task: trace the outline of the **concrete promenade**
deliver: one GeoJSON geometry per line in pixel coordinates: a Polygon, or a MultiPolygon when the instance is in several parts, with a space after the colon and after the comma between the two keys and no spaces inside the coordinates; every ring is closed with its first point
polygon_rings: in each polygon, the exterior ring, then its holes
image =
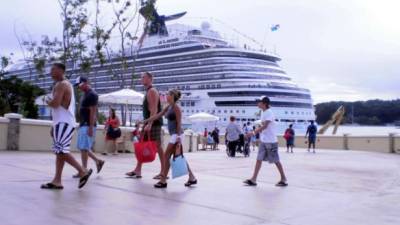
{"type": "Polygon", "coordinates": [[[107,161],[103,173],[93,175],[86,188],[77,190],[77,181],[70,177],[76,172],[68,165],[64,171],[64,190],[60,191],[41,190],[39,186],[52,178],[54,167],[54,156],[50,153],[0,151],[0,225],[33,225],[46,224],[69,225],[165,225],[169,224],[180,225],[258,225],[265,224],[298,225],[331,225],[356,224],[365,225],[400,224],[400,154],[394,154],[352,151],[339,151],[321,150],[316,154],[308,153],[303,149],[295,149],[295,154],[289,154],[281,150],[281,156],[289,181],[289,187],[279,188],[273,185],[279,180],[275,166],[264,164],[256,187],[243,186],[242,181],[251,175],[255,161],[255,152],[248,158],[238,157],[233,159],[227,157],[224,151],[187,153],[186,155],[199,181],[198,187],[189,188],[183,187],[186,177],[170,181],[166,190],[157,190],[152,187],[155,182],[152,178],[159,170],[159,161],[144,166],[143,179],[139,180],[125,178],[124,173],[131,169],[135,161],[133,154],[106,157],[107,161]]]}

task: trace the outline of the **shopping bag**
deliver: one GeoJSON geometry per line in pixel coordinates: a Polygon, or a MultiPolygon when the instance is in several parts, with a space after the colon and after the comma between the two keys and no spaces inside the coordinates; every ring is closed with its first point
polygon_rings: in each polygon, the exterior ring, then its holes
{"type": "Polygon", "coordinates": [[[144,140],[144,134],[141,138],[139,142],[135,143],[134,144],[135,153],[137,161],[141,163],[148,163],[154,161],[156,157],[157,151],[157,142],[151,140],[150,137],[150,133],[148,133],[148,139],[146,140],[144,140]]]}
{"type": "Polygon", "coordinates": [[[170,160],[171,169],[172,173],[172,178],[177,178],[188,174],[188,169],[187,162],[183,155],[183,151],[182,146],[179,142],[177,145],[177,148],[180,148],[181,152],[179,155],[175,155],[175,151],[173,156],[170,160]]]}

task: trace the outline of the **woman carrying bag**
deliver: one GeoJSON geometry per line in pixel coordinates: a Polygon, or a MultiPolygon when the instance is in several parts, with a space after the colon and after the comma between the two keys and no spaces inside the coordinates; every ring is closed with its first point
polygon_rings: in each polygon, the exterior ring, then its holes
{"type": "Polygon", "coordinates": [[[181,125],[182,116],[180,107],[175,103],[180,99],[181,95],[180,91],[174,89],[167,92],[167,101],[168,105],[158,114],[142,122],[145,123],[150,122],[156,120],[165,115],[165,116],[168,121],[168,130],[171,137],[168,145],[166,150],[164,154],[165,164],[164,163],[165,168],[161,171],[164,171],[159,182],[154,185],[155,188],[167,188],[167,181],[166,183],[168,172],[170,167],[170,163],[169,159],[173,156],[173,158],[170,162],[174,163],[176,159],[180,162],[186,162],[187,170],[189,178],[185,185],[187,187],[197,184],[197,180],[194,175],[190,169],[188,164],[183,156],[182,142],[184,137],[181,125]]]}

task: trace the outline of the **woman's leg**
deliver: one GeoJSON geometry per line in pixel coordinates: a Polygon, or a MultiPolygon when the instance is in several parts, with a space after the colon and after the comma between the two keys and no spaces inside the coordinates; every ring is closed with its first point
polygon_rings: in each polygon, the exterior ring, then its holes
{"type": "Polygon", "coordinates": [[[117,153],[117,144],[116,139],[114,139],[112,140],[113,144],[113,154],[116,155],[117,153]]]}
{"type": "Polygon", "coordinates": [[[190,168],[188,161],[187,164],[189,175],[189,181],[193,181],[196,180],[196,179],[191,169],[190,168]]]}
{"type": "Polygon", "coordinates": [[[174,144],[169,143],[166,150],[164,154],[164,164],[163,162],[164,167],[162,171],[163,171],[164,175],[163,173],[160,180],[161,183],[166,183],[167,178],[170,166],[170,162],[169,161],[171,157],[174,153],[176,149],[176,145],[174,144]]]}

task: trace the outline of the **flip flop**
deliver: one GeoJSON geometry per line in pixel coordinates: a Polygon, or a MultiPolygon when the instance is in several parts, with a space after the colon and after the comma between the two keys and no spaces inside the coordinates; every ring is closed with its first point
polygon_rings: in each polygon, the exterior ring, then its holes
{"type": "Polygon", "coordinates": [[[94,170],[90,169],[89,170],[84,176],[80,178],[78,187],[79,189],[83,188],[89,179],[93,171],[94,170]]]}
{"type": "Polygon", "coordinates": [[[80,178],[79,173],[74,175],[71,177],[75,179],[80,178]]]}
{"type": "Polygon", "coordinates": [[[157,188],[161,188],[159,189],[166,188],[167,188],[167,183],[166,183],[159,182],[155,184],[154,187],[157,188]]]}
{"type": "Polygon", "coordinates": [[[246,180],[243,182],[249,186],[256,186],[257,184],[258,183],[251,181],[253,180],[247,179],[249,180],[246,180]]]}
{"type": "Polygon", "coordinates": [[[58,186],[52,183],[46,183],[48,184],[43,184],[41,185],[41,189],[57,190],[60,190],[64,188],[63,186],[58,186]]]}
{"type": "MultiPolygon", "coordinates": [[[[159,174],[154,177],[153,178],[153,179],[158,180],[159,180],[164,176],[161,174],[159,174]]],[[[166,178],[167,179],[169,179],[168,175],[166,178]]]]}
{"type": "Polygon", "coordinates": [[[137,174],[134,172],[128,172],[125,174],[127,177],[128,178],[134,178],[138,179],[142,178],[142,176],[137,174]]]}
{"type": "Polygon", "coordinates": [[[97,169],[97,173],[101,173],[100,172],[102,169],[105,163],[105,161],[101,160],[101,162],[100,160],[98,164],[96,164],[97,169]]]}
{"type": "Polygon", "coordinates": [[[288,183],[286,181],[280,181],[275,185],[280,187],[284,187],[288,186],[288,183]]]}
{"type": "Polygon", "coordinates": [[[184,185],[187,187],[189,187],[193,185],[197,184],[197,179],[196,179],[192,181],[190,180],[188,180],[184,185]]]}

